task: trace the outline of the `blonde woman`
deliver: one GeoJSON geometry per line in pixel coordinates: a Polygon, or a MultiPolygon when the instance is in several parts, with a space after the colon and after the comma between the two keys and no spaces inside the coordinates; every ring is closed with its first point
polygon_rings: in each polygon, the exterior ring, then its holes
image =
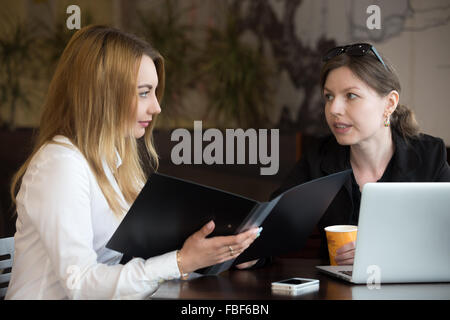
{"type": "Polygon", "coordinates": [[[14,177],[11,191],[17,210],[14,265],[6,299],[143,299],[154,293],[160,281],[173,279],[201,268],[235,258],[252,243],[258,235],[256,227],[236,236],[205,238],[214,230],[214,221],[210,222],[187,239],[181,249],[148,259],[134,258],[125,264],[120,264],[122,254],[106,248],[105,246],[146,181],[138,154],[136,139],[143,138],[154,169],[158,164],[158,157],[152,143],[152,129],[157,115],[161,112],[160,103],[164,88],[164,59],[146,42],[119,30],[102,26],[89,26],[76,32],[63,52],[50,85],[41,120],[37,141],[33,152],[14,177]]]}

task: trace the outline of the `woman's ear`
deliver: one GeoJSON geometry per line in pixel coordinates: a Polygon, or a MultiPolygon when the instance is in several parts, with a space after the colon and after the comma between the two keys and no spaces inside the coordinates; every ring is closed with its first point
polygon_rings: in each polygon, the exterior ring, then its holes
{"type": "Polygon", "coordinates": [[[398,105],[399,99],[399,94],[396,90],[392,90],[386,97],[386,101],[385,112],[386,114],[390,115],[394,112],[398,105]]]}

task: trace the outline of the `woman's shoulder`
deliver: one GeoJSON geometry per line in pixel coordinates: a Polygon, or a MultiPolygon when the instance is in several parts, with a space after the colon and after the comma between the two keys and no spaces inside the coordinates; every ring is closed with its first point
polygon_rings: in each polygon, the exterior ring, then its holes
{"type": "Polygon", "coordinates": [[[409,145],[417,152],[421,155],[427,157],[436,155],[436,153],[441,153],[445,152],[445,144],[443,139],[423,133],[419,134],[419,135],[407,138],[409,145]]]}
{"type": "Polygon", "coordinates": [[[30,164],[29,168],[38,168],[46,165],[48,166],[52,166],[58,163],[64,163],[72,165],[77,164],[81,166],[86,164],[86,161],[84,157],[78,149],[70,140],[70,139],[64,136],[59,135],[54,137],[49,141],[42,146],[34,156],[30,164]]]}
{"type": "Polygon", "coordinates": [[[66,138],[58,136],[43,145],[34,155],[25,172],[22,178],[21,187],[19,191],[18,198],[21,202],[33,196],[42,197],[50,191],[54,194],[63,190],[73,189],[79,186],[84,190],[88,190],[90,185],[90,180],[89,167],[84,157],[72,143],[66,138]]]}
{"type": "Polygon", "coordinates": [[[440,138],[425,134],[421,134],[413,137],[398,140],[397,146],[398,152],[396,151],[397,165],[407,176],[411,177],[416,181],[450,181],[450,168],[448,164],[446,147],[444,141],[440,138]]]}
{"type": "Polygon", "coordinates": [[[331,156],[334,158],[337,156],[341,156],[345,155],[345,147],[339,144],[333,134],[328,134],[330,135],[326,135],[310,138],[305,146],[305,156],[315,161],[319,159],[325,159],[331,156]]]}
{"type": "Polygon", "coordinates": [[[304,162],[311,172],[313,178],[315,178],[323,175],[323,172],[332,173],[344,170],[347,166],[346,164],[348,153],[348,146],[344,146],[339,144],[333,134],[329,135],[321,136],[310,139],[306,145],[305,144],[304,153],[299,162],[304,162]]]}

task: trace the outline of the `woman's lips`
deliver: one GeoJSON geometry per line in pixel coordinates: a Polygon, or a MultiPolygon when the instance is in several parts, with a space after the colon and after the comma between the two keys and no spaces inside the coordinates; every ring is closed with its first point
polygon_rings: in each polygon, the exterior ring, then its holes
{"type": "Polygon", "coordinates": [[[334,132],[342,134],[346,133],[350,130],[352,126],[348,124],[337,122],[338,123],[334,123],[333,126],[334,132]]]}
{"type": "Polygon", "coordinates": [[[138,121],[139,124],[143,127],[144,127],[144,128],[149,126],[150,125],[150,121],[138,121]]]}

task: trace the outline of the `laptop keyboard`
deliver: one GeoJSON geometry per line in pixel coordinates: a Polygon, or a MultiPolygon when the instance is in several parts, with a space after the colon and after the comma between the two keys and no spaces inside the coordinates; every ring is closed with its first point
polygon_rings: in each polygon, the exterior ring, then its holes
{"type": "Polygon", "coordinates": [[[352,271],[339,271],[339,273],[341,273],[351,277],[352,275],[352,271]]]}

